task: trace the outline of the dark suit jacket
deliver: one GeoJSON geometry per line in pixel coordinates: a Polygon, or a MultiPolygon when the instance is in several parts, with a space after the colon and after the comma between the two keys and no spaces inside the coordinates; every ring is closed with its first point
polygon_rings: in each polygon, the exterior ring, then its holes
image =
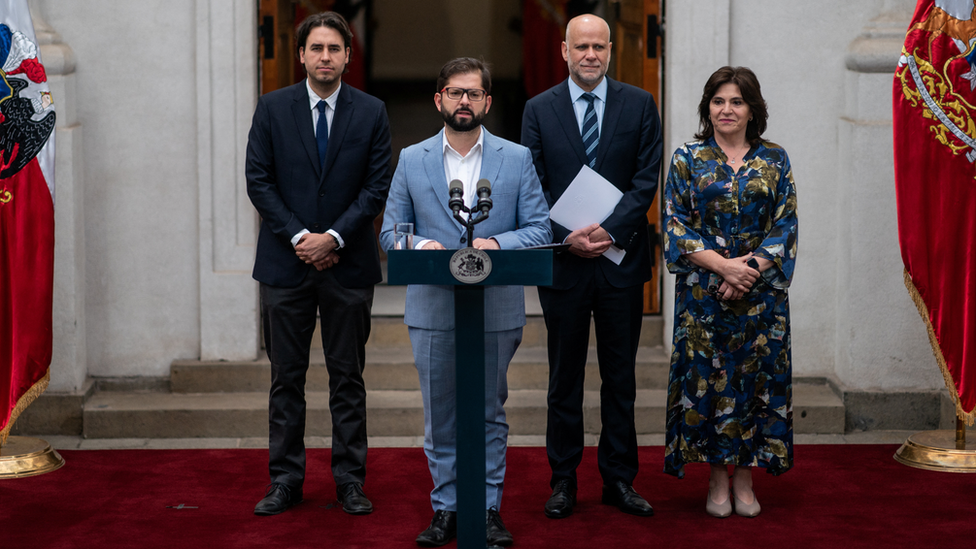
{"type": "MultiPolygon", "coordinates": [[[[570,253],[557,254],[554,260],[554,289],[568,289],[576,284],[585,262],[595,261],[610,283],[617,287],[630,287],[645,282],[652,277],[646,215],[656,194],[660,170],[662,142],[660,118],[653,97],[647,91],[608,79],[608,90],[597,155],[595,170],[623,192],[623,196],[613,212],[601,225],[614,237],[617,246],[626,250],[627,254],[619,267],[607,258],[585,259],[570,253]]],[[[576,176],[587,159],[566,80],[528,101],[524,110],[521,143],[530,149],[550,209],[576,176]]],[[[571,231],[553,222],[554,242],[562,242],[571,231]]]]}
{"type": "Polygon", "coordinates": [[[338,282],[346,288],[364,288],[380,282],[382,278],[373,222],[382,209],[389,190],[391,147],[389,124],[384,103],[346,84],[340,88],[331,129],[324,174],[320,167],[306,84],[302,82],[267,94],[259,98],[248,139],[246,162],[247,193],[262,219],[252,277],[263,283],[280,287],[296,287],[313,267],[297,258],[291,239],[304,228],[318,234],[333,228],[342,238],[345,245],[339,252],[339,262],[331,268],[338,282]]]}

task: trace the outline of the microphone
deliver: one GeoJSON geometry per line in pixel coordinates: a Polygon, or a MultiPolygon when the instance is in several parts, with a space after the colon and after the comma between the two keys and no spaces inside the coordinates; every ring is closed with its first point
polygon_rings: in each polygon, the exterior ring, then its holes
{"type": "Polygon", "coordinates": [[[477,203],[477,207],[481,212],[482,214],[487,216],[489,211],[492,207],[492,201],[490,197],[491,193],[491,185],[488,179],[480,179],[477,183],[476,189],[478,198],[477,203]]]}
{"type": "Polygon", "coordinates": [[[463,194],[463,185],[461,181],[457,179],[455,179],[450,182],[449,187],[450,197],[449,206],[456,216],[464,208],[463,194]]]}

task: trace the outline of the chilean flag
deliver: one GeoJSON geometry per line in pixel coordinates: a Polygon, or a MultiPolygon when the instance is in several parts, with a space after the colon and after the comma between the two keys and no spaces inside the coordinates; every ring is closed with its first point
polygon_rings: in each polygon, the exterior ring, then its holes
{"type": "Polygon", "coordinates": [[[894,162],[900,247],[905,267],[905,283],[928,328],[931,344],[955,404],[957,416],[972,425],[976,419],[976,8],[973,0],[919,0],[894,77],[893,98],[894,162]]]}
{"type": "Polygon", "coordinates": [[[47,388],[52,351],[52,313],[54,246],[54,140],[55,112],[26,0],[0,0],[0,447],[4,444],[12,426],[20,413],[47,388]]]}

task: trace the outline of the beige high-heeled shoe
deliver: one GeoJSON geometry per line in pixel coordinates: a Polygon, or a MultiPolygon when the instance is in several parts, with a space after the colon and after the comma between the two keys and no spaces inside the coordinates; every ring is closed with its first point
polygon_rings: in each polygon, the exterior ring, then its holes
{"type": "Polygon", "coordinates": [[[754,496],[754,502],[750,504],[743,503],[735,494],[733,490],[731,494],[735,501],[734,507],[736,514],[743,517],[752,518],[757,516],[760,514],[761,508],[757,498],[754,496]]]}
{"type": "Polygon", "coordinates": [[[706,499],[706,512],[710,515],[717,518],[724,518],[728,517],[732,514],[733,508],[731,500],[731,492],[723,503],[715,503],[711,496],[711,490],[709,489],[706,499]]]}

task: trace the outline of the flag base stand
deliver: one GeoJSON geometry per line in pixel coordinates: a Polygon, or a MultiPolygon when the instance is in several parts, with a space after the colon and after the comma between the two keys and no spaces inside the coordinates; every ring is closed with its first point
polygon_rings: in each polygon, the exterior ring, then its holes
{"type": "Polygon", "coordinates": [[[58,469],[64,465],[64,459],[44,440],[30,437],[10,436],[0,450],[0,480],[33,476],[44,474],[58,469]]]}
{"type": "Polygon", "coordinates": [[[914,434],[895,452],[894,459],[902,464],[922,469],[935,471],[965,473],[976,473],[976,442],[967,443],[965,435],[965,427],[958,418],[956,431],[943,430],[937,431],[927,431],[914,434]]]}

